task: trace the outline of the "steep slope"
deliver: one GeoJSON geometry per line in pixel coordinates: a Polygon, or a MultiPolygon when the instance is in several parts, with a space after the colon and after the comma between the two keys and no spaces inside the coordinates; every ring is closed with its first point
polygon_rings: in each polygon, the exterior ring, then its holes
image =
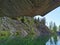
{"type": "Polygon", "coordinates": [[[34,38],[39,36],[46,35],[50,35],[50,31],[49,31],[48,27],[37,21],[37,22],[31,17],[24,17],[26,16],[18,18],[18,20],[14,20],[8,17],[0,17],[0,32],[3,31],[9,31],[11,37],[12,35],[13,37],[16,36],[24,37],[29,36],[34,37],[34,38]]]}

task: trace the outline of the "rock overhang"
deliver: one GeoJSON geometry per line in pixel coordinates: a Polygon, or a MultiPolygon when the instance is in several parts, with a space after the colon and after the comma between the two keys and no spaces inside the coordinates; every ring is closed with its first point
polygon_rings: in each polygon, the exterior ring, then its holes
{"type": "Polygon", "coordinates": [[[39,15],[43,16],[50,12],[51,11],[59,6],[60,6],[60,0],[0,0],[0,16],[4,16],[13,17],[26,16],[32,16],[39,15]]]}

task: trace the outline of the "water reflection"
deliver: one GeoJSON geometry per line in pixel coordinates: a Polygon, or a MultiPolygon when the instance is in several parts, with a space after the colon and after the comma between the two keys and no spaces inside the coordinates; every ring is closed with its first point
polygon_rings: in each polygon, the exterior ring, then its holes
{"type": "Polygon", "coordinates": [[[46,43],[46,45],[60,45],[60,36],[56,36],[58,37],[51,37],[46,43]]]}
{"type": "Polygon", "coordinates": [[[18,38],[16,37],[12,39],[8,39],[8,41],[5,40],[7,39],[2,40],[1,38],[0,43],[0,45],[60,45],[60,36],[51,36],[53,37],[47,36],[43,36],[41,37],[40,37],[33,39],[30,37],[29,38],[27,37],[23,38],[23,39],[19,37],[18,38]]]}

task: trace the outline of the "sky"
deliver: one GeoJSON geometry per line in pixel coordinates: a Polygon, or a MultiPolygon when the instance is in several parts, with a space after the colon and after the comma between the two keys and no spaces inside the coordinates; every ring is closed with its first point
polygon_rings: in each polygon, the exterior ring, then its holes
{"type": "Polygon", "coordinates": [[[48,24],[52,21],[54,24],[54,21],[56,25],[59,26],[60,24],[60,7],[57,7],[57,8],[53,10],[44,16],[46,19],[46,25],[50,25],[48,24]]]}
{"type": "MultiPolygon", "coordinates": [[[[53,24],[55,22],[56,25],[59,26],[60,24],[60,7],[57,7],[57,8],[48,13],[44,16],[46,19],[46,25],[49,26],[49,24],[52,20],[53,24]]],[[[39,18],[44,18],[39,15],[37,15],[36,18],[41,17],[39,18]]]]}

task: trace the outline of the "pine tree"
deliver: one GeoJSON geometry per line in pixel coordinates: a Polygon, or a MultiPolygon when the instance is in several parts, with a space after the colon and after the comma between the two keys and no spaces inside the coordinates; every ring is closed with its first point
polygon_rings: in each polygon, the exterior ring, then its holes
{"type": "Polygon", "coordinates": [[[59,29],[58,29],[60,32],[60,26],[59,24],[59,29]]]}
{"type": "Polygon", "coordinates": [[[54,23],[53,27],[53,31],[56,32],[57,31],[57,27],[55,23],[54,23]]]}
{"type": "Polygon", "coordinates": [[[51,31],[53,27],[53,23],[52,20],[49,24],[49,28],[51,31]]]}
{"type": "Polygon", "coordinates": [[[46,21],[44,17],[41,21],[41,24],[45,25],[46,21]]]}

